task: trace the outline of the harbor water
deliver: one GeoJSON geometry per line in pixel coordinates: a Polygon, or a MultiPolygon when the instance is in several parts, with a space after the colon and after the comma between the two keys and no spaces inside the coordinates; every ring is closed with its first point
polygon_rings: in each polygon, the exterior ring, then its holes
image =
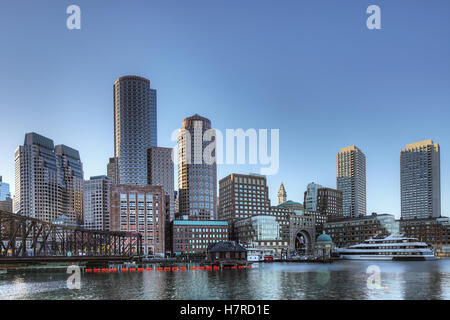
{"type": "Polygon", "coordinates": [[[67,285],[68,274],[63,270],[8,271],[0,274],[0,299],[7,299],[136,299],[257,299],[274,300],[287,299],[291,300],[318,299],[353,299],[357,300],[376,299],[450,299],[450,259],[440,259],[435,261],[388,262],[376,261],[337,261],[331,264],[309,263],[260,263],[252,268],[243,270],[217,270],[213,271],[195,270],[162,272],[152,271],[129,273],[81,273],[80,281],[81,289],[69,289],[67,285]]]}

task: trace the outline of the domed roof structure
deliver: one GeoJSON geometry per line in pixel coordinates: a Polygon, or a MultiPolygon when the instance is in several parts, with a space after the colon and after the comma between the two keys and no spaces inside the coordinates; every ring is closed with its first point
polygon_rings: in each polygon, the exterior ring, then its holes
{"type": "Polygon", "coordinates": [[[332,241],[331,237],[324,232],[320,235],[319,235],[316,241],[317,242],[332,242],[332,241]]]}
{"type": "Polygon", "coordinates": [[[281,206],[297,205],[304,206],[301,203],[292,201],[290,200],[287,201],[280,204],[278,205],[281,206]]]}

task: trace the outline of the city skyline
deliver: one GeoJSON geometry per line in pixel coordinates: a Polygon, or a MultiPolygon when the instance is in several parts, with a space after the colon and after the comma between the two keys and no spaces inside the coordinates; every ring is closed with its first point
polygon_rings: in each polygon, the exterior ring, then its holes
{"type": "MultiPolygon", "coordinates": [[[[335,189],[335,155],[343,146],[356,145],[363,150],[367,158],[367,214],[373,211],[400,216],[400,175],[399,152],[406,144],[431,138],[443,147],[441,155],[441,181],[442,215],[449,215],[448,185],[449,174],[446,150],[450,140],[445,121],[448,116],[448,63],[449,44],[441,39],[448,38],[449,21],[439,18],[449,6],[448,2],[438,1],[432,6],[408,3],[408,25],[403,24],[405,2],[383,3],[383,28],[377,35],[358,25],[366,18],[361,14],[364,3],[331,4],[326,13],[318,5],[287,3],[285,7],[267,11],[275,14],[275,27],[264,23],[267,14],[253,12],[250,4],[240,5],[232,1],[221,15],[219,4],[203,3],[215,19],[202,16],[201,3],[193,7],[177,3],[178,11],[169,4],[139,4],[128,14],[137,22],[127,21],[126,25],[104,27],[103,11],[118,18],[123,5],[94,6],[85,1],[79,1],[85,19],[80,33],[72,33],[59,24],[67,4],[52,7],[29,3],[30,12],[38,12],[39,19],[22,10],[24,4],[11,4],[11,10],[17,14],[2,15],[0,21],[9,25],[0,31],[1,36],[17,36],[1,54],[4,71],[0,77],[0,93],[4,99],[1,110],[5,120],[1,135],[9,137],[0,141],[0,173],[14,192],[14,151],[26,132],[35,132],[65,143],[80,151],[86,177],[106,174],[106,163],[113,155],[113,143],[111,85],[120,75],[135,74],[150,79],[158,92],[158,145],[172,147],[177,144],[169,138],[182,119],[197,113],[211,120],[216,128],[280,128],[280,172],[268,178],[271,202],[276,203],[278,186],[283,182],[289,199],[301,202],[307,184],[313,182],[335,189]],[[126,61],[118,63],[123,50],[111,51],[115,38],[101,37],[111,32],[123,37],[124,47],[130,42],[122,36],[131,30],[141,37],[140,25],[146,28],[167,27],[160,33],[151,33],[155,41],[136,45],[138,50],[128,53],[126,61]],[[187,23],[196,18],[205,19],[217,40],[206,38],[207,32],[187,23]],[[286,63],[272,61],[272,56],[280,51],[286,54],[286,63]],[[420,22],[420,14],[435,16],[425,27],[420,22]],[[424,111],[439,115],[431,122],[423,122],[424,111]],[[277,38],[277,47],[264,42],[265,36],[277,38]],[[31,75],[38,75],[41,81],[23,82],[31,75]],[[251,23],[242,16],[251,13],[256,15],[251,23]],[[41,41],[42,54],[31,47],[41,41]],[[189,33],[192,46],[181,40],[189,33]],[[88,47],[99,48],[97,58],[88,47]],[[175,44],[176,40],[187,47],[181,50],[175,44]],[[334,52],[327,50],[329,41],[334,45],[334,52]],[[332,16],[328,12],[339,12],[341,18],[332,16]],[[308,32],[312,27],[316,31],[313,38],[308,32]],[[30,32],[30,24],[41,27],[30,32]],[[235,26],[224,18],[232,16],[235,26]],[[287,8],[300,17],[297,21],[287,8]],[[143,19],[144,11],[152,19],[143,19]],[[177,13],[185,12],[188,19],[177,13]],[[320,60],[314,57],[321,51],[320,60]],[[222,54],[225,45],[228,51],[222,54]]],[[[257,166],[218,166],[217,181],[232,173],[258,172],[257,166]]]]}

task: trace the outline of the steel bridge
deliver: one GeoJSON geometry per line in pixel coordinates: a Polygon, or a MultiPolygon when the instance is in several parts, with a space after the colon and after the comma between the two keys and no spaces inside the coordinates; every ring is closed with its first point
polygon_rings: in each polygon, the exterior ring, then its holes
{"type": "Polygon", "coordinates": [[[7,212],[0,210],[0,263],[31,262],[36,261],[40,262],[63,261],[124,261],[142,257],[142,245],[141,234],[134,232],[126,232],[104,231],[87,230],[77,227],[55,224],[24,216],[7,212]]]}

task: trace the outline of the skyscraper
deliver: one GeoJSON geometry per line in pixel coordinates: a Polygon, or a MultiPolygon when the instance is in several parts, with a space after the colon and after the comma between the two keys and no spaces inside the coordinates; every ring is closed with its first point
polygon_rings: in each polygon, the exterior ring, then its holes
{"type": "Polygon", "coordinates": [[[2,181],[2,176],[0,176],[0,210],[6,211],[8,212],[12,212],[13,208],[12,207],[12,201],[9,186],[9,184],[2,181]]]}
{"type": "Polygon", "coordinates": [[[261,175],[253,174],[246,175],[233,173],[219,181],[219,195],[220,199],[219,212],[219,219],[224,220],[236,220],[248,218],[257,215],[262,215],[269,214],[270,208],[270,201],[266,177],[261,175]]]}
{"type": "Polygon", "coordinates": [[[316,184],[312,182],[312,183],[308,184],[307,189],[308,190],[304,192],[304,209],[307,211],[317,211],[317,203],[318,189],[322,188],[322,186],[318,184],[316,184]]]}
{"type": "Polygon", "coordinates": [[[78,224],[83,224],[83,187],[84,183],[82,162],[81,162],[79,152],[65,145],[57,145],[55,148],[55,153],[59,175],[62,179],[60,183],[61,189],[61,195],[59,198],[61,202],[59,209],[61,213],[67,216],[72,221],[78,224]]]}
{"type": "Polygon", "coordinates": [[[75,223],[82,223],[83,217],[83,169],[78,151],[64,145],[59,145],[55,147],[52,140],[35,133],[27,133],[25,136],[24,145],[17,148],[15,152],[15,187],[16,191],[14,208],[17,213],[49,222],[53,221],[63,214],[75,223]]]}
{"type": "Polygon", "coordinates": [[[440,148],[438,143],[433,143],[432,139],[422,141],[406,145],[405,149],[401,150],[400,160],[401,182],[401,216],[404,219],[419,218],[427,218],[431,217],[436,218],[441,216],[440,189],[440,148]]]}
{"type": "Polygon", "coordinates": [[[342,206],[343,199],[342,192],[338,190],[330,188],[319,188],[317,191],[317,212],[323,216],[326,217],[327,221],[332,221],[337,220],[343,217],[343,204],[342,206]]]}
{"type": "Polygon", "coordinates": [[[341,149],[341,151],[336,155],[337,169],[337,189],[343,192],[343,213],[344,217],[357,217],[366,215],[366,158],[363,152],[355,146],[350,146],[341,149]]]}
{"type": "Polygon", "coordinates": [[[167,222],[167,226],[169,226],[171,221],[174,219],[174,164],[172,158],[172,148],[154,147],[148,149],[147,157],[148,165],[148,185],[157,185],[162,186],[164,190],[166,195],[170,196],[170,216],[167,222]]]}
{"type": "MultiPolygon", "coordinates": [[[[188,215],[191,219],[208,220],[214,220],[217,214],[217,187],[216,164],[215,159],[204,159],[203,154],[208,152],[208,150],[215,149],[215,131],[211,128],[211,124],[210,120],[196,114],[183,120],[182,127],[179,134],[178,141],[178,176],[179,198],[179,211],[180,215],[188,215]]],[[[215,157],[214,151],[210,156],[215,157]]]]}
{"type": "Polygon", "coordinates": [[[83,228],[90,230],[99,230],[110,231],[110,188],[113,180],[106,176],[95,176],[84,182],[84,221],[83,228]]]}
{"type": "Polygon", "coordinates": [[[2,176],[0,176],[0,201],[5,201],[6,199],[11,197],[10,192],[9,184],[2,181],[2,176]]]}
{"type": "Polygon", "coordinates": [[[138,184],[143,185],[147,184],[147,149],[157,145],[157,113],[156,90],[150,88],[150,80],[136,76],[125,76],[116,80],[114,84],[114,140],[115,156],[117,163],[117,175],[116,183],[121,184],[138,184]]]}
{"type": "Polygon", "coordinates": [[[108,177],[113,181],[111,182],[116,183],[117,171],[117,165],[116,158],[112,157],[113,158],[109,158],[109,161],[107,165],[107,177],[108,177]]]}

